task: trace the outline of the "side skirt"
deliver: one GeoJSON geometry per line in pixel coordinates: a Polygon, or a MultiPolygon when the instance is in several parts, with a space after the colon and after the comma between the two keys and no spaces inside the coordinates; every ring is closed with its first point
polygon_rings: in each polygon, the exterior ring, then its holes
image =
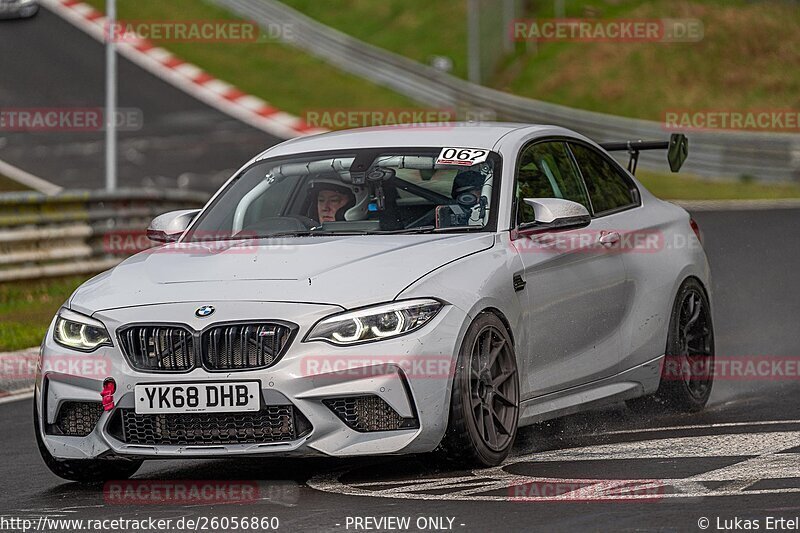
{"type": "Polygon", "coordinates": [[[520,427],[602,406],[645,395],[655,392],[660,382],[661,370],[664,356],[660,355],[648,362],[600,380],[523,401],[521,406],[519,425],[520,427]]]}

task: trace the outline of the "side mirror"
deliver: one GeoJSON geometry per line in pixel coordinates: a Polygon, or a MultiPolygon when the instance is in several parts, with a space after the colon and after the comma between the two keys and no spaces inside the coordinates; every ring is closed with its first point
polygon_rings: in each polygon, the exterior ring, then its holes
{"type": "Polygon", "coordinates": [[[151,221],[146,233],[147,237],[152,241],[162,243],[166,243],[175,242],[188,227],[191,222],[200,211],[198,208],[193,210],[182,210],[172,211],[158,216],[151,221]]]}
{"type": "Polygon", "coordinates": [[[591,216],[586,208],[581,204],[568,200],[553,198],[525,198],[523,201],[534,209],[535,221],[520,225],[519,230],[533,230],[537,232],[559,230],[575,229],[588,226],[591,221],[591,216]]]}
{"type": "Polygon", "coordinates": [[[668,152],[668,162],[672,172],[678,172],[687,158],[688,154],[688,140],[685,134],[673,133],[670,137],[668,152]]]}

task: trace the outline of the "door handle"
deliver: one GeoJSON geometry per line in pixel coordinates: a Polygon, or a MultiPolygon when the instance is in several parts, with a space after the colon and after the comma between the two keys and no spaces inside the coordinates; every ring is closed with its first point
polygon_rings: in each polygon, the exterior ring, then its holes
{"type": "Polygon", "coordinates": [[[599,240],[600,244],[606,247],[610,247],[620,241],[620,234],[617,232],[602,232],[599,240]]]}

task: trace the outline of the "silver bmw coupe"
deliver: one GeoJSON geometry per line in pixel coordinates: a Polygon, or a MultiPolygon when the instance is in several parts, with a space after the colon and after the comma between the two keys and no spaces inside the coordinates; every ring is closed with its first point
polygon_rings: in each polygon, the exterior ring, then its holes
{"type": "Polygon", "coordinates": [[[610,402],[628,401],[634,408],[700,410],[709,399],[714,351],[709,269],[697,226],[685,210],[652,196],[632,175],[640,149],[666,149],[674,171],[686,158],[686,137],[674,134],[670,141],[598,144],[570,130],[552,126],[494,123],[358,129],[294,139],[268,149],[243,166],[201,210],[166,213],[152,221],[147,236],[158,243],[79,287],[54,318],[41,348],[41,368],[35,387],[34,416],[39,447],[50,470],[65,479],[91,481],[131,476],[146,459],[269,456],[353,456],[434,452],[461,465],[498,465],[508,455],[519,427],[610,402]],[[628,170],[608,154],[617,149],[632,154],[628,170]]]}

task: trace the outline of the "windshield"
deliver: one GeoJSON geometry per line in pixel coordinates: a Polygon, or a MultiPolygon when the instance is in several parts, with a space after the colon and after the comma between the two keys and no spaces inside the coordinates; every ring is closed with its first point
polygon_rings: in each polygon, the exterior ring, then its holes
{"type": "Polygon", "coordinates": [[[289,235],[369,234],[480,231],[489,229],[493,206],[493,188],[498,185],[499,155],[483,149],[441,147],[420,149],[369,149],[330,153],[301,154],[257,162],[239,174],[202,214],[185,239],[190,241],[266,237],[289,235]]]}

